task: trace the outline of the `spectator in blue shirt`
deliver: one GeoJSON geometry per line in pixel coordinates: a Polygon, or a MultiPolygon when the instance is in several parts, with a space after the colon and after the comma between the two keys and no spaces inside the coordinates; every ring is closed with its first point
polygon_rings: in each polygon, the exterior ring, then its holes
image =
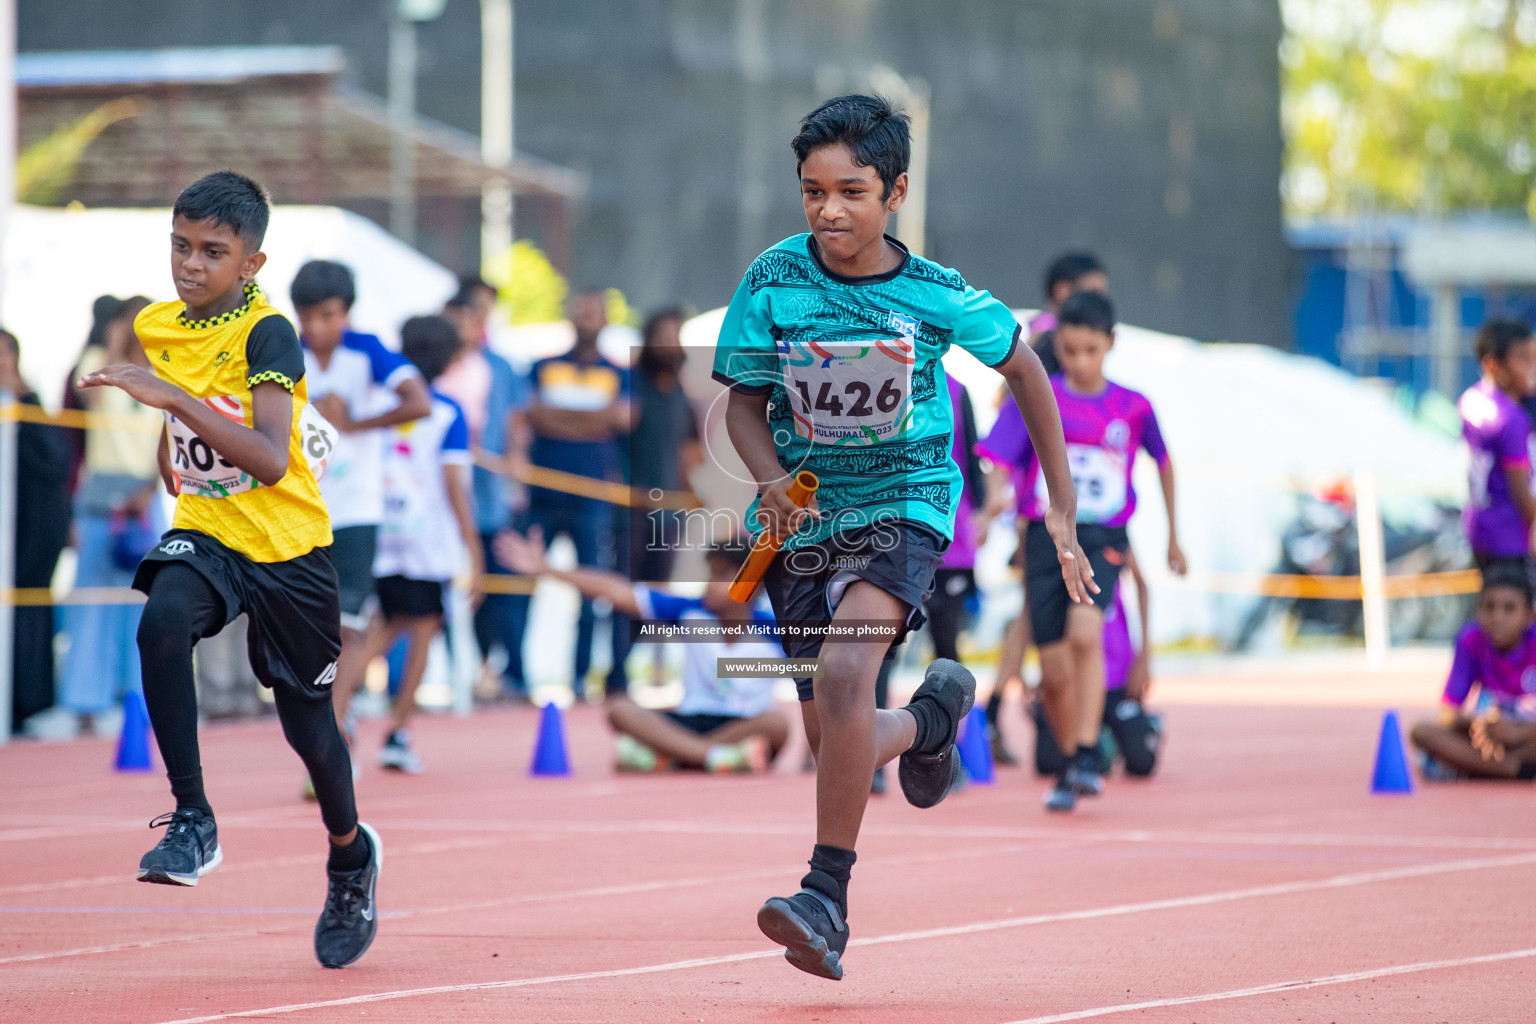
{"type": "MultiPolygon", "coordinates": [[[[620,444],[632,428],[629,371],[602,357],[597,348],[598,335],[608,323],[603,293],[590,290],[574,297],[570,310],[576,341],[570,352],[535,362],[528,377],[531,393],[526,415],[530,435],[528,461],[531,466],[599,480],[619,480],[620,444]]],[[[529,507],[516,517],[520,533],[536,525],[550,541],[562,533],[571,538],[580,564],[610,570],[614,568],[612,518],[609,505],[597,498],[534,486],[529,489],[529,507]]],[[[591,600],[583,599],[578,620],[573,686],[579,694],[590,666],[595,617],[591,600]]],[[[521,623],[525,624],[529,597],[518,594],[511,599],[521,623]]]]}

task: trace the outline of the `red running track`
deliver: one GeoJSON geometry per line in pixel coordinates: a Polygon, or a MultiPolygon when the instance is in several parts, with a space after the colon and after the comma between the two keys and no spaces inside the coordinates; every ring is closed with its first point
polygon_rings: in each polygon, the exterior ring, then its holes
{"type": "MultiPolygon", "coordinates": [[[[1042,781],[1015,769],[921,813],[894,796],[872,802],[854,875],[846,980],[834,984],[796,972],[755,931],[754,912],[764,897],[793,891],[812,841],[811,777],[612,776],[599,714],[583,707],[569,717],[576,778],[534,781],[524,774],[537,716],[528,710],[422,720],[417,730],[429,773],[411,778],[367,771],[359,803],[386,840],[379,940],[353,969],[327,972],[313,961],[310,935],[323,893],[323,840],[315,807],[298,801],[299,768],[271,720],[207,729],[203,754],[227,859],[194,890],[135,883],[136,860],[157,837],[143,825],[169,804],[162,777],[113,775],[106,741],[0,748],[0,1021],[141,1023],[252,1018],[291,1022],[945,1022],[991,1024],[1098,1019],[1141,1022],[1520,1021],[1536,1020],[1536,821],[1527,784],[1431,786],[1408,798],[1371,797],[1366,791],[1379,712],[1347,708],[1172,706],[1166,764],[1150,784],[1114,779],[1105,797],[1063,820],[1041,810],[1042,781]]],[[[381,738],[365,728],[365,754],[381,738]]]]}

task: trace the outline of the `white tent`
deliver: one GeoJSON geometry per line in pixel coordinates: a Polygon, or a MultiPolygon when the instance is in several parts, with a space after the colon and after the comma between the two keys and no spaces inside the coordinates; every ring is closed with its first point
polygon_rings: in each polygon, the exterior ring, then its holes
{"type": "MultiPolygon", "coordinates": [[[[53,209],[19,206],[14,209],[0,266],[0,279],[7,326],[22,341],[24,374],[50,407],[61,401],[63,381],[78,355],[89,329],[91,305],[96,296],[142,294],[156,300],[175,299],[169,267],[169,209],[53,209]]],[[[363,217],[336,207],[275,207],[264,247],[270,259],[258,279],[273,304],[292,314],[286,291],[297,269],[309,259],[335,259],[352,267],[359,286],[352,319],[359,329],[376,333],[393,343],[401,323],[411,315],[439,310],[457,286],[454,275],[363,217]]]]}
{"type": "MultiPolygon", "coordinates": [[[[1181,540],[1191,568],[1190,581],[1174,581],[1165,568],[1166,522],[1156,468],[1147,458],[1139,462],[1135,480],[1139,501],[1130,536],[1153,587],[1155,642],[1231,637],[1252,597],[1202,591],[1201,581],[1223,573],[1263,573],[1276,565],[1280,533],[1296,512],[1296,493],[1367,469],[1375,475],[1386,506],[1424,497],[1460,503],[1465,497],[1466,463],[1462,445],[1414,422],[1379,388],[1320,361],[1256,345],[1209,344],[1124,325],[1105,369],[1109,378],[1145,393],[1153,402],[1176,469],[1181,540]]],[[[946,359],[946,369],[969,387],[983,434],[995,417],[1002,378],[957,348],[946,359]]],[[[683,332],[686,345],[713,346],[725,311],[717,309],[691,320],[683,332]]],[[[692,359],[689,366],[690,387],[704,409],[717,408],[707,359],[692,359]]],[[[996,533],[984,556],[991,581],[1005,579],[1001,566],[1012,540],[996,533]]],[[[712,454],[730,464],[734,457],[716,412],[706,427],[712,454]]],[[[708,500],[744,509],[753,487],[739,481],[708,500]]]]}

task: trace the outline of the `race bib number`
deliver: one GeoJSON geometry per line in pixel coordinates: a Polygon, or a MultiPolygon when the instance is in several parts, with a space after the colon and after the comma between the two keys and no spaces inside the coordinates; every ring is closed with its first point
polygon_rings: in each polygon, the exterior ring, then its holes
{"type": "MultiPolygon", "coordinates": [[[[1067,453],[1071,475],[1076,492],[1078,520],[1082,522],[1105,522],[1125,509],[1128,495],[1127,470],[1124,456],[1096,446],[1067,444],[1067,453]]],[[[1049,506],[1049,494],[1043,474],[1037,474],[1036,496],[1042,508],[1049,506]]]]}
{"type": "Polygon", "coordinates": [[[302,445],[308,467],[317,482],[322,478],[336,453],[338,430],[310,404],[306,403],[300,411],[299,424],[302,445]]]}
{"type": "Polygon", "coordinates": [[[816,444],[854,445],[883,443],[901,434],[910,423],[913,373],[916,355],[909,339],[898,337],[866,343],[814,343],[789,346],[782,356],[783,381],[790,394],[794,423],[799,436],[816,444]]]}
{"type": "MultiPolygon", "coordinates": [[[[169,452],[177,493],[201,497],[224,498],[247,492],[259,486],[259,482],[221,456],[184,421],[167,411],[166,415],[169,452]]],[[[322,476],[335,449],[337,433],[334,427],[307,403],[300,411],[299,429],[306,462],[317,480],[322,476]]],[[[202,400],[211,410],[235,423],[246,426],[243,406],[235,396],[218,396],[202,400]]]]}

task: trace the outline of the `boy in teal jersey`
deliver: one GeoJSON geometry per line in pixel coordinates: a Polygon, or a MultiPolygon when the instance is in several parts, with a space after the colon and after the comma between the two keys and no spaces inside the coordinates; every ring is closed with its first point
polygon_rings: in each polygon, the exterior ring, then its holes
{"type": "Polygon", "coordinates": [[[1047,519],[1070,594],[1081,602],[1096,587],[1075,537],[1076,504],[1052,387],[1008,309],[949,270],[915,256],[884,232],[889,217],[906,199],[910,150],[908,118],[877,97],[848,96],[830,100],[805,118],[793,144],[810,232],[784,241],[754,260],[732,302],[719,337],[713,376],[731,388],[725,420],[732,443],[760,488],[747,520],[785,541],[764,582],[781,627],[793,622],[795,635],[782,637],[789,658],[821,657],[820,675],[797,681],[808,738],[817,760],[817,842],[799,893],[767,901],[758,914],[759,926],[802,971],[837,980],[847,939],[847,887],[874,769],[900,756],[899,780],[909,802],[924,808],[942,801],[959,771],[953,742],[974,698],[974,678],[955,661],[936,660],[906,708],[876,711],[873,691],[883,658],[923,621],[922,606],[951,535],[963,478],[950,456],[954,419],[940,359],[956,343],[1004,375],[1040,453],[1051,500],[1047,519]],[[788,500],[788,486],[801,469],[816,473],[821,487],[805,510],[788,500]],[[859,638],[857,623],[889,623],[895,634],[859,638]]]}

